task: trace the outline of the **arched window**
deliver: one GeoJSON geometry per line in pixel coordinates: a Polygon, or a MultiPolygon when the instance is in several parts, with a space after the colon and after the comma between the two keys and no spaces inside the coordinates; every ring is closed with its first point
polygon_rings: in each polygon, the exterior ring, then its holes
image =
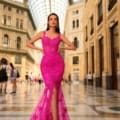
{"type": "Polygon", "coordinates": [[[73,19],[73,28],[75,28],[75,21],[73,19]]]}
{"type": "Polygon", "coordinates": [[[79,20],[78,19],[76,20],[77,28],[79,27],[79,20]]]}
{"type": "Polygon", "coordinates": [[[3,6],[3,10],[6,10],[7,9],[7,5],[4,4],[3,6]]]}
{"type": "Polygon", "coordinates": [[[21,49],[21,38],[19,37],[17,37],[16,43],[16,47],[17,49],[21,49]]]}
{"type": "Polygon", "coordinates": [[[3,24],[6,25],[7,23],[7,19],[6,15],[3,15],[3,24]]]}
{"type": "Polygon", "coordinates": [[[12,9],[9,5],[8,10],[9,11],[13,10],[12,9]]]}
{"type": "Polygon", "coordinates": [[[16,22],[16,28],[19,29],[19,19],[17,17],[16,22]]]}
{"type": "Polygon", "coordinates": [[[4,47],[8,47],[9,43],[9,36],[6,34],[5,33],[3,40],[3,45],[4,47]]]}
{"type": "Polygon", "coordinates": [[[8,18],[7,25],[11,25],[11,16],[8,16],[8,18]]]}
{"type": "Polygon", "coordinates": [[[76,14],[80,13],[79,12],[79,10],[76,10],[76,14]]]}
{"type": "Polygon", "coordinates": [[[79,47],[79,43],[77,37],[75,37],[73,42],[75,47],[78,48],[79,47]]]}
{"type": "Polygon", "coordinates": [[[23,29],[23,20],[20,20],[20,29],[23,29]]]}

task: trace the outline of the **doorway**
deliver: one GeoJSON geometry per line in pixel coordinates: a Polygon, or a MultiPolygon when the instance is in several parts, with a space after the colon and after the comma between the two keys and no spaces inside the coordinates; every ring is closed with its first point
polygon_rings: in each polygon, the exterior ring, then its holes
{"type": "Polygon", "coordinates": [[[118,80],[117,79],[117,75],[118,65],[119,51],[119,38],[118,29],[118,25],[116,22],[116,24],[112,26],[110,30],[111,40],[111,53],[112,67],[112,87],[113,89],[117,89],[118,80]]]}

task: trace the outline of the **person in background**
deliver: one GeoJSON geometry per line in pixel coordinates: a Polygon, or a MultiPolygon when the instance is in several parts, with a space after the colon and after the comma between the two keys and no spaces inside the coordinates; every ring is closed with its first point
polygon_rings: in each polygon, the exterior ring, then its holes
{"type": "Polygon", "coordinates": [[[90,85],[94,84],[93,83],[93,77],[91,72],[89,72],[87,76],[89,86],[90,85]]]}
{"type": "Polygon", "coordinates": [[[41,85],[42,81],[41,75],[39,73],[38,78],[39,85],[41,85]]]}
{"type": "Polygon", "coordinates": [[[68,83],[70,86],[72,82],[71,78],[71,74],[69,72],[68,79],[68,83]]]}
{"type": "Polygon", "coordinates": [[[29,75],[30,83],[30,85],[32,85],[34,80],[34,77],[32,71],[29,75]]]}
{"type": "Polygon", "coordinates": [[[28,72],[26,72],[25,79],[27,82],[28,85],[28,81],[29,77],[28,72]]]}
{"type": "Polygon", "coordinates": [[[9,63],[9,67],[10,65],[9,70],[10,68],[10,72],[9,81],[10,79],[13,85],[13,92],[11,93],[16,93],[17,86],[16,81],[17,75],[17,71],[14,66],[13,63],[9,63]]]}
{"type": "Polygon", "coordinates": [[[8,79],[7,68],[8,63],[7,59],[3,58],[0,60],[0,93],[2,93],[3,85],[4,87],[4,93],[6,93],[7,83],[8,79]]]}

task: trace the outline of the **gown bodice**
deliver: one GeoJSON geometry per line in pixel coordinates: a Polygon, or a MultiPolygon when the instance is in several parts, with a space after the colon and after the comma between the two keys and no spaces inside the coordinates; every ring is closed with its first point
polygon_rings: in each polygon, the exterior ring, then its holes
{"type": "Polygon", "coordinates": [[[42,40],[43,51],[45,55],[47,54],[51,54],[58,53],[58,50],[60,42],[60,34],[57,35],[57,36],[53,38],[49,38],[48,35],[47,37],[45,32],[44,32],[42,40]]]}

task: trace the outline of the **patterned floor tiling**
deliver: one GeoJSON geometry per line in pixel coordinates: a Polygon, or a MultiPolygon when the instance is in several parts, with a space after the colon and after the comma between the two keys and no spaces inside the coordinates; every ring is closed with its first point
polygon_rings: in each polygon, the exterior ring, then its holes
{"type": "Polygon", "coordinates": [[[0,108],[0,111],[30,111],[28,110],[32,109],[32,107],[24,106],[19,107],[11,106],[12,107],[7,106],[5,107],[0,108]]]}
{"type": "MultiPolygon", "coordinates": [[[[2,120],[16,120],[16,116],[12,116],[14,117],[3,117],[2,120]]],[[[17,120],[28,120],[30,118],[28,117],[20,117],[20,119],[17,115],[17,120]]]]}
{"type": "MultiPolygon", "coordinates": [[[[105,90],[100,88],[97,89],[92,87],[93,86],[84,86],[81,82],[80,84],[76,83],[69,86],[68,84],[64,84],[63,87],[65,98],[67,104],[68,110],[70,116],[70,120],[119,120],[120,118],[120,111],[118,110],[114,110],[115,108],[112,109],[112,107],[119,107],[120,105],[120,92],[118,91],[105,90]]],[[[25,83],[18,83],[18,89],[16,94],[10,94],[4,95],[6,94],[0,94],[0,120],[29,120],[30,116],[34,110],[35,107],[42,93],[44,86],[43,84],[41,87],[38,84],[28,85],[25,83]]]]}

